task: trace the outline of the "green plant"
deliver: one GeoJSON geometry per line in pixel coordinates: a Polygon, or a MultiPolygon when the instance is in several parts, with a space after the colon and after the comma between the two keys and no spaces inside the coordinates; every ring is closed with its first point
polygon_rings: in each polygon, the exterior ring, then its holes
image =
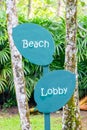
{"type": "Polygon", "coordinates": [[[87,95],[87,91],[84,90],[87,90],[87,23],[86,25],[87,21],[87,16],[83,16],[85,17],[80,17],[79,19],[79,23],[77,24],[79,24],[77,36],[78,37],[77,40],[77,50],[78,64],[78,74],[79,76],[78,75],[79,81],[79,86],[80,98],[81,98],[86,95],[87,95]]]}
{"type": "MultiPolygon", "coordinates": [[[[54,22],[51,20],[40,18],[36,18],[29,20],[25,20],[25,18],[23,17],[19,17],[19,22],[21,23],[30,22],[38,24],[42,26],[51,32],[52,35],[55,42],[55,52],[53,56],[54,59],[52,63],[49,65],[50,69],[50,70],[59,69],[64,69],[65,50],[65,20],[62,18],[61,18],[56,22],[54,22]]],[[[11,65],[11,59],[9,45],[7,32],[6,25],[6,21],[4,17],[3,16],[0,20],[0,58],[0,94],[4,92],[8,89],[10,95],[10,99],[11,98],[15,97],[15,92],[13,78],[12,70],[11,65]]],[[[79,82],[79,88],[87,88],[87,38],[86,36],[87,32],[80,28],[78,28],[77,39],[77,47],[78,53],[77,51],[78,63],[79,82]]],[[[29,62],[27,59],[23,58],[24,76],[25,74],[26,87],[27,95],[28,99],[29,99],[36,83],[42,74],[43,68],[40,66],[35,65],[29,62]]],[[[79,25],[83,28],[86,30],[87,26],[87,18],[86,16],[84,17],[79,19],[79,25]]]]}
{"type": "Polygon", "coordinates": [[[34,89],[34,87],[36,83],[40,77],[42,73],[42,67],[40,66],[35,65],[29,62],[27,59],[23,58],[24,74],[26,83],[26,87],[27,95],[28,99],[29,99],[34,89]]]}
{"type": "Polygon", "coordinates": [[[14,101],[16,100],[14,100],[11,98],[7,100],[3,105],[3,109],[9,108],[13,106],[16,106],[18,104],[14,101]]]}
{"type": "Polygon", "coordinates": [[[1,35],[0,40],[0,93],[5,90],[6,86],[7,88],[8,80],[8,76],[9,78],[11,74],[11,70],[10,63],[11,65],[10,58],[10,52],[8,44],[8,39],[6,27],[6,21],[3,21],[3,17],[1,20],[0,18],[0,37],[1,35]]]}

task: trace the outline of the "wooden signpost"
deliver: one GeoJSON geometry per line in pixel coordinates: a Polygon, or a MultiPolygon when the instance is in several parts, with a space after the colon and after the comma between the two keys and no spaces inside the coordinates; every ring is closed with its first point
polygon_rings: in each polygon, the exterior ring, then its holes
{"type": "Polygon", "coordinates": [[[53,59],[54,49],[55,51],[54,43],[53,39],[51,35],[47,30],[40,26],[36,24],[30,23],[26,23],[24,24],[18,25],[17,27],[13,28],[13,38],[14,42],[20,53],[32,63],[43,66],[43,75],[39,81],[38,81],[34,91],[34,97],[35,101],[37,104],[37,108],[40,112],[44,113],[44,119],[45,127],[44,125],[45,130],[50,130],[50,113],[58,110],[66,104],[72,95],[74,91],[75,85],[75,74],[71,73],[70,71],[62,70],[55,70],[50,72],[49,69],[49,65],[52,61],[53,59]]]}

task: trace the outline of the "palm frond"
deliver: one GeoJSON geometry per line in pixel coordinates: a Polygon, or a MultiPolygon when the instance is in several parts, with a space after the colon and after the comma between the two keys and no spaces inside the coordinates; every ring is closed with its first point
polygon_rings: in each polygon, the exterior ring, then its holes
{"type": "Polygon", "coordinates": [[[7,86],[7,81],[1,77],[0,78],[0,93],[2,93],[5,89],[7,86]]]}
{"type": "Polygon", "coordinates": [[[7,62],[8,62],[8,61],[10,58],[10,52],[8,47],[5,48],[0,51],[0,63],[3,64],[7,62]]]}

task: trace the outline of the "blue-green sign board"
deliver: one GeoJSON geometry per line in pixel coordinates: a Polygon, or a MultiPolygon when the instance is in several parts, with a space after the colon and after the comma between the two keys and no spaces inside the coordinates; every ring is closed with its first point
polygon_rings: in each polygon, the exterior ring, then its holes
{"type": "Polygon", "coordinates": [[[30,23],[26,23],[19,25],[14,28],[13,29],[12,33],[14,42],[16,46],[20,53],[32,63],[43,66],[43,76],[38,82],[35,88],[34,94],[34,98],[37,104],[37,107],[39,111],[44,113],[45,115],[45,130],[50,130],[50,113],[56,111],[65,105],[68,101],[72,95],[74,91],[76,79],[75,74],[71,73],[70,71],[60,70],[59,70],[48,72],[48,65],[52,62],[53,58],[54,48],[54,42],[51,33],[44,28],[36,24],[30,23]]]}
{"type": "Polygon", "coordinates": [[[36,24],[30,23],[26,23],[19,25],[14,28],[13,29],[13,34],[12,32],[14,42],[16,46],[20,53],[32,63],[39,65],[47,65],[51,63],[53,59],[52,54],[53,56],[54,50],[54,42],[52,36],[49,31],[48,31],[44,28],[36,24]]]}
{"type": "Polygon", "coordinates": [[[57,71],[53,71],[46,74],[39,80],[35,88],[34,95],[35,100],[37,104],[37,107],[40,112],[47,113],[55,112],[56,111],[65,105],[68,101],[72,95],[74,91],[75,85],[75,74],[72,73],[68,71],[62,70],[55,70],[57,71]]]}

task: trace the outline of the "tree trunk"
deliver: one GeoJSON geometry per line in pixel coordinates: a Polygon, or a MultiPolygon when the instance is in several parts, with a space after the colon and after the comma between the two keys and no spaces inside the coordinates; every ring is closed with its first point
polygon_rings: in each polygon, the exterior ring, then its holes
{"type": "Polygon", "coordinates": [[[9,40],[11,52],[12,67],[13,71],[14,81],[16,93],[16,95],[18,106],[19,113],[21,121],[21,124],[22,130],[31,130],[29,119],[29,111],[27,99],[26,95],[25,84],[24,76],[23,72],[22,63],[22,58],[20,54],[16,48],[13,41],[12,36],[12,28],[16,26],[18,23],[17,15],[16,13],[15,0],[7,0],[6,3],[7,9],[6,14],[7,12],[7,25],[9,40]]]}
{"type": "Polygon", "coordinates": [[[61,15],[61,0],[58,0],[58,4],[57,11],[57,17],[60,17],[61,15]]]}
{"type": "Polygon", "coordinates": [[[64,0],[57,0],[57,17],[61,17],[64,16],[64,9],[65,5],[63,1],[64,0]]]}
{"type": "Polygon", "coordinates": [[[76,41],[77,25],[77,0],[66,0],[66,42],[65,59],[65,69],[68,70],[69,70],[76,74],[76,86],[74,94],[70,100],[67,104],[63,109],[63,123],[62,130],[82,130],[81,122],[80,117],[79,103],[78,86],[78,82],[77,65],[76,48],[76,41]]]}
{"type": "Polygon", "coordinates": [[[31,10],[31,4],[32,0],[28,0],[28,18],[27,16],[28,20],[30,18],[31,10]]]}

